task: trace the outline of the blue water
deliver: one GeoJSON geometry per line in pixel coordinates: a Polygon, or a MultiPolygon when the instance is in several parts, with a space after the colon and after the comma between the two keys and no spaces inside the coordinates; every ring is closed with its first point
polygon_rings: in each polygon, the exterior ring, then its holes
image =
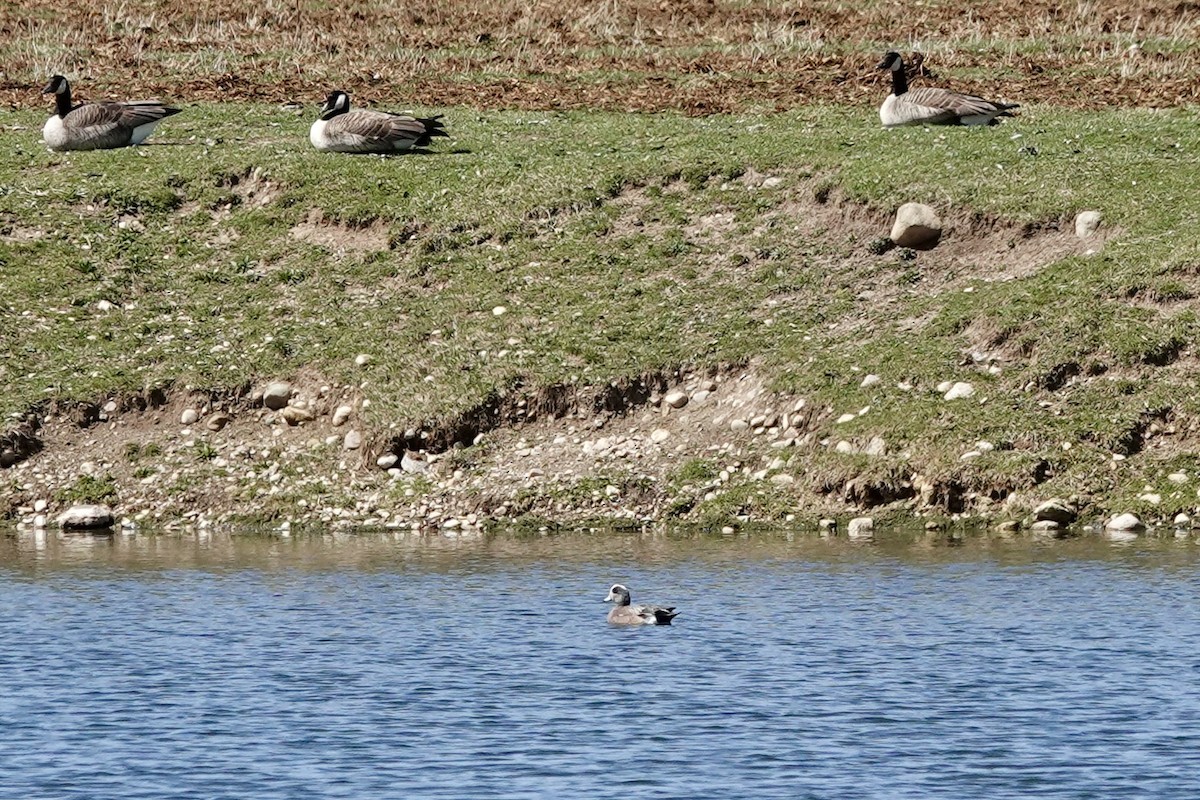
{"type": "Polygon", "coordinates": [[[593,534],[463,541],[403,536],[226,537],[0,537],[0,798],[823,798],[1200,798],[1200,545],[1194,540],[1032,542],[974,538],[954,548],[937,537],[896,535],[869,547],[808,537],[681,537],[593,534]],[[629,629],[606,626],[603,597],[614,580],[628,584],[638,601],[674,604],[683,612],[672,627],[629,629]]]}

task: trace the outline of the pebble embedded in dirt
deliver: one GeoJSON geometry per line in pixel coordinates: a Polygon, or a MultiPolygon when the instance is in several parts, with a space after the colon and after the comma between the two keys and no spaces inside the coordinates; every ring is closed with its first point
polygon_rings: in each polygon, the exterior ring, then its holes
{"type": "Polygon", "coordinates": [[[671,435],[669,431],[659,427],[652,432],[650,438],[655,443],[661,443],[666,441],[671,435]]]}
{"type": "Polygon", "coordinates": [[[332,416],[331,423],[334,427],[339,427],[345,424],[349,419],[353,412],[352,406],[346,405],[339,405],[332,416]]]}
{"type": "Polygon", "coordinates": [[[350,430],[345,435],[343,439],[343,449],[348,450],[356,450],[362,446],[362,436],[360,432],[356,430],[350,430]]]}
{"type": "Polygon", "coordinates": [[[688,394],[681,390],[676,389],[669,392],[663,397],[663,403],[672,408],[678,409],[682,408],[688,403],[689,399],[688,394]]]}
{"type": "Polygon", "coordinates": [[[194,424],[198,421],[199,417],[198,412],[194,409],[189,409],[182,411],[180,418],[180,423],[186,426],[194,424]]]}
{"type": "Polygon", "coordinates": [[[232,420],[232,416],[223,412],[215,412],[206,419],[205,425],[208,430],[215,432],[219,432],[229,424],[232,420]]]}
{"type": "Polygon", "coordinates": [[[296,426],[306,422],[312,422],[315,418],[315,413],[304,407],[292,405],[283,408],[279,413],[281,418],[290,426],[296,426]]]}
{"type": "Polygon", "coordinates": [[[863,379],[860,385],[863,388],[869,388],[878,384],[881,382],[881,378],[877,375],[873,374],[868,374],[863,379]]]}

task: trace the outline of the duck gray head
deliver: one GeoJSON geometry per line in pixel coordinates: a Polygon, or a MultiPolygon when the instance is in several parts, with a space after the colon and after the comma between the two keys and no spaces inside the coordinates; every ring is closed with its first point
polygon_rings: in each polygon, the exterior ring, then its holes
{"type": "Polygon", "coordinates": [[[629,589],[621,584],[614,584],[610,589],[608,596],[605,598],[605,602],[616,602],[621,606],[628,606],[631,602],[631,597],[629,589]]]}
{"type": "Polygon", "coordinates": [[[320,118],[323,120],[329,120],[350,110],[350,101],[349,96],[345,91],[337,90],[329,94],[321,110],[320,118]]]}

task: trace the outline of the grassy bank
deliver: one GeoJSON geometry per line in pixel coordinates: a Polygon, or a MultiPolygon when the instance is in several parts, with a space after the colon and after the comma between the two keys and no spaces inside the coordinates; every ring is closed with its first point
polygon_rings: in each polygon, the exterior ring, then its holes
{"type": "Polygon", "coordinates": [[[888,488],[924,476],[962,496],[1002,499],[1017,491],[1084,495],[1096,506],[1165,513],[1196,506],[1196,463],[1197,405],[1192,388],[1200,202],[1191,186],[1200,140],[1191,110],[1080,112],[1034,106],[1015,122],[993,130],[880,131],[871,112],[819,106],[769,116],[445,111],[454,140],[429,154],[389,159],[322,155],[306,145],[313,109],[197,104],[165,123],[150,147],[101,153],[47,154],[37,142],[43,112],[6,115],[0,144],[10,155],[0,166],[0,411],[10,420],[46,399],[90,401],[160,386],[219,388],[300,375],[353,388],[370,401],[363,420],[382,442],[408,428],[432,430],[507,390],[529,393],[554,385],[596,386],[675,368],[752,364],[776,391],[808,400],[811,439],[793,464],[806,480],[769,489],[785,497],[773,510],[857,480],[859,506],[895,499],[888,488]],[[932,204],[951,225],[934,251],[871,254],[871,241],[888,233],[891,209],[911,199],[932,204]],[[1083,208],[1102,211],[1110,237],[1094,254],[1061,230],[1083,208]],[[838,440],[858,447],[877,435],[888,442],[883,457],[834,452],[838,440]],[[944,381],[970,381],[976,396],[949,403],[933,388],[944,381]],[[960,459],[982,439],[996,447],[979,458],[960,459]]]}

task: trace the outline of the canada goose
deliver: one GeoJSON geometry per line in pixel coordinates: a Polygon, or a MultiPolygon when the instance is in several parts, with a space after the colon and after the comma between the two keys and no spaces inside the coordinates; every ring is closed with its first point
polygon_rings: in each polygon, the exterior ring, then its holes
{"type": "Polygon", "coordinates": [[[605,601],[618,603],[607,615],[607,620],[610,624],[631,625],[670,625],[672,620],[679,613],[674,611],[674,607],[664,607],[653,605],[631,605],[631,597],[629,589],[620,584],[613,584],[605,601]]]}
{"type": "Polygon", "coordinates": [[[180,109],[165,106],[156,100],[123,102],[105,101],[72,105],[71,89],[66,78],[61,75],[54,75],[41,94],[55,94],[56,113],[48,119],[43,129],[43,140],[50,149],[55,151],[109,149],[141,144],[164,118],[179,113],[180,109]]]}
{"type": "Polygon", "coordinates": [[[998,125],[997,116],[1012,116],[1011,109],[1019,108],[1018,104],[996,103],[974,96],[939,88],[920,88],[909,91],[903,58],[899,53],[892,51],[887,53],[877,68],[891,70],[893,91],[884,101],[879,110],[882,125],[887,128],[909,125],[998,125]]]}
{"type": "Polygon", "coordinates": [[[329,94],[321,110],[320,118],[310,127],[310,141],[317,150],[350,153],[395,153],[429,145],[433,136],[447,137],[440,116],[424,119],[404,115],[368,110],[350,111],[349,95],[343,91],[334,91],[329,94]]]}

